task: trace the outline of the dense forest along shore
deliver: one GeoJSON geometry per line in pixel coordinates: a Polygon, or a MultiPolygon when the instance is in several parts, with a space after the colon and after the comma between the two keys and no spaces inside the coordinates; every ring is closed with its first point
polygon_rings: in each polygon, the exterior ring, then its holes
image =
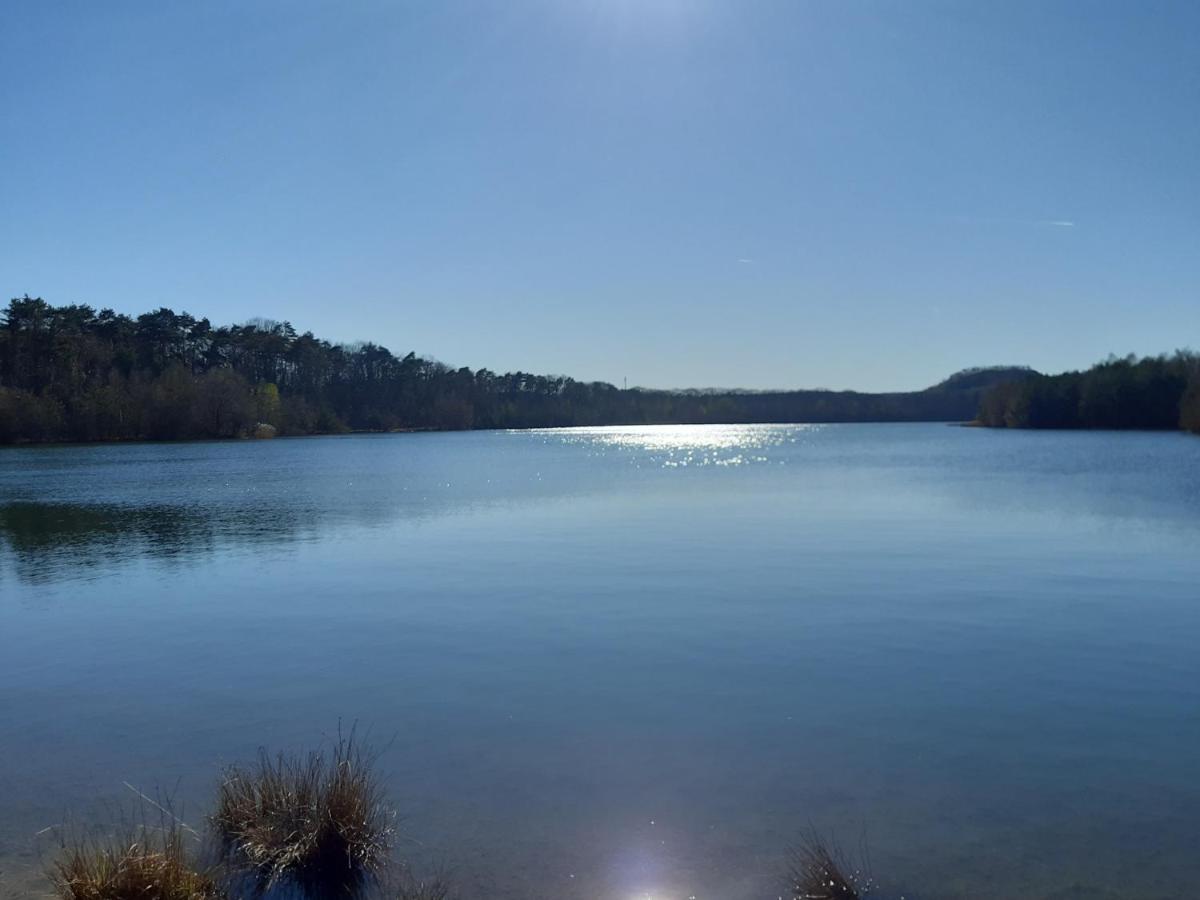
{"type": "Polygon", "coordinates": [[[31,442],[227,438],[275,433],[293,435],[362,431],[429,430],[661,424],[898,421],[960,421],[974,417],[984,389],[1032,373],[1011,367],[965,371],[923,391],[873,394],[848,391],[677,391],[617,388],[611,384],[521,372],[498,374],[486,369],[454,368],[412,353],[399,357],[375,343],[335,344],[295,330],[290,323],[261,320],[216,328],[206,319],[162,308],[135,318],[85,305],[57,306],[29,296],[12,300],[0,314],[0,443],[31,442]]]}
{"type": "Polygon", "coordinates": [[[774,391],[621,389],[604,382],[581,382],[568,377],[453,367],[412,353],[399,357],[375,343],[333,344],[285,323],[260,319],[216,328],[208,320],[163,308],[135,317],[81,305],[56,306],[27,296],[12,300],[0,314],[0,444],[55,442],[200,439],[367,432],[624,425],[938,421],[969,421],[991,427],[1185,429],[1200,433],[1200,356],[1183,351],[1170,356],[1112,358],[1086,371],[1046,376],[1026,367],[1002,366],[966,369],[925,390],[887,393],[817,390],[774,391]]]}

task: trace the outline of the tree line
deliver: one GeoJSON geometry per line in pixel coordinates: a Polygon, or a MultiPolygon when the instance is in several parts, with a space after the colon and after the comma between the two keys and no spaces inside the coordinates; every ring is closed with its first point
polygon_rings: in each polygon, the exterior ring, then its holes
{"type": "Polygon", "coordinates": [[[1200,354],[1181,350],[1171,355],[1112,357],[1083,372],[1070,372],[1052,376],[1036,374],[1022,380],[997,384],[984,393],[977,418],[981,424],[993,427],[1087,429],[1184,429],[1200,434],[1200,354]]]}
{"type": "Polygon", "coordinates": [[[134,317],[81,304],[58,306],[26,296],[12,300],[0,314],[0,443],[148,439],[232,438],[260,431],[301,434],[418,429],[516,428],[615,424],[957,420],[972,418],[984,388],[1015,370],[972,370],[924,391],[887,394],[824,391],[734,392],[623,390],[604,382],[583,382],[561,376],[452,367],[411,353],[399,357],[375,343],[333,344],[284,322],[256,319],[238,325],[214,326],[209,320],[163,308],[134,317]]]}

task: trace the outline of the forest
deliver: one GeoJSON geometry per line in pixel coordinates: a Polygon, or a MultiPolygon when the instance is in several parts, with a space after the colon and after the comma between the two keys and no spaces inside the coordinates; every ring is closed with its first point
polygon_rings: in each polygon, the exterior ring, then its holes
{"type": "Polygon", "coordinates": [[[1200,354],[1180,350],[1172,355],[1145,357],[1112,357],[1083,372],[1069,372],[1053,376],[1036,374],[1020,380],[996,384],[983,394],[978,417],[979,423],[991,427],[1081,429],[1183,429],[1200,434],[1200,354]]]}
{"type": "Polygon", "coordinates": [[[209,320],[163,308],[134,317],[81,304],[54,306],[41,298],[14,298],[0,314],[0,443],[188,439],[422,429],[515,428],[623,424],[892,421],[959,421],[973,418],[985,390],[996,383],[1033,376],[1029,370],[1016,368],[970,369],[924,391],[877,394],[815,390],[779,392],[624,390],[603,382],[581,382],[562,376],[456,368],[410,353],[399,357],[376,343],[334,344],[282,322],[254,319],[238,325],[213,326],[209,320]]]}

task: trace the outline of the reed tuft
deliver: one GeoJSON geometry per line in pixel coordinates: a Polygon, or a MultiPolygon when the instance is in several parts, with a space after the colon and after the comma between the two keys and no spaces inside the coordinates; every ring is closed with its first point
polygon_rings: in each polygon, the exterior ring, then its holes
{"type": "Polygon", "coordinates": [[[225,896],[212,872],[193,865],[186,852],[183,830],[179,824],[172,822],[157,828],[142,826],[127,828],[109,838],[82,840],[65,846],[54,864],[51,876],[57,895],[64,900],[222,900],[225,896]]]}
{"type": "Polygon", "coordinates": [[[211,818],[226,864],[254,880],[263,893],[279,888],[291,888],[310,898],[354,897],[382,871],[387,862],[392,825],[373,766],[374,757],[364,752],[351,736],[340,737],[329,752],[314,752],[305,757],[273,756],[263,751],[256,766],[248,769],[230,767],[220,785],[215,812],[211,818]]]}
{"type": "Polygon", "coordinates": [[[852,865],[838,849],[825,842],[818,833],[812,832],[792,852],[788,872],[788,889],[791,900],[860,900],[868,895],[873,885],[869,874],[852,865]]]}

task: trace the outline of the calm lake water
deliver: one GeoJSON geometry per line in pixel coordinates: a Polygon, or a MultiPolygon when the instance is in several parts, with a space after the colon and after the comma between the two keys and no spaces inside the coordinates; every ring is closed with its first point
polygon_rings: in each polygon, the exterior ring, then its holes
{"type": "Polygon", "coordinates": [[[353,721],[372,736],[407,835],[399,851],[420,866],[448,865],[469,898],[728,900],[777,897],[786,847],[811,825],[856,848],[865,837],[876,878],[910,898],[1194,898],[1200,858],[1200,439],[1171,434],[999,432],[931,425],[616,428],[509,433],[422,434],[222,443],[0,449],[0,884],[8,897],[30,895],[54,841],[43,829],[66,820],[101,820],[140,791],[170,790],[197,821],[222,765],[252,759],[258,746],[302,750],[353,721]]]}

